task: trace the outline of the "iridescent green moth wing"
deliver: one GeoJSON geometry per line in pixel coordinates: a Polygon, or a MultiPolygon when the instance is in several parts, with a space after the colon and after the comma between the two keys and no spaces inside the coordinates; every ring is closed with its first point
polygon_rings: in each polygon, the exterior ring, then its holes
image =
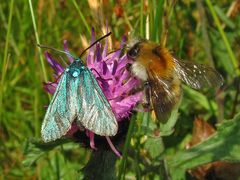
{"type": "Polygon", "coordinates": [[[73,85],[74,82],[70,75],[67,71],[69,70],[67,68],[64,73],[62,75],[58,85],[51,101],[49,105],[42,124],[41,133],[42,138],[44,142],[48,142],[53,141],[60,138],[67,133],[67,132],[71,127],[71,125],[74,120],[76,113],[72,110],[76,109],[73,104],[75,104],[74,99],[71,98],[71,94],[75,93],[73,85]]]}
{"type": "Polygon", "coordinates": [[[77,93],[82,95],[78,96],[78,100],[82,102],[82,106],[78,109],[77,122],[84,126],[86,128],[92,131],[96,134],[103,136],[113,136],[117,133],[118,127],[117,121],[109,103],[106,98],[98,84],[97,81],[92,73],[89,69],[85,68],[83,72],[82,80],[83,80],[82,84],[79,88],[77,93]]]}
{"type": "Polygon", "coordinates": [[[118,127],[116,119],[111,107],[93,75],[89,69],[83,65],[80,59],[77,59],[66,69],[61,78],[55,93],[51,101],[45,116],[42,126],[41,134],[44,142],[53,141],[65,135],[71,127],[74,120],[78,123],[79,127],[83,126],[88,129],[99,135],[106,136],[112,136],[116,134],[118,127]]]}

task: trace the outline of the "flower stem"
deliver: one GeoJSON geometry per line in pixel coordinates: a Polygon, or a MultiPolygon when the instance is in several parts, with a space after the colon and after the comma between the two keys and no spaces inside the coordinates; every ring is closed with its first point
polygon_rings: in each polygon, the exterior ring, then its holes
{"type": "MultiPolygon", "coordinates": [[[[29,5],[31,13],[32,20],[35,34],[35,36],[37,44],[40,44],[38,32],[37,31],[35,18],[32,5],[32,1],[30,0],[29,1],[29,5]]],[[[42,68],[44,79],[45,82],[47,82],[47,78],[46,69],[44,63],[43,58],[41,54],[42,54],[41,48],[38,48],[40,55],[40,60],[42,68]]]]}
{"type": "Polygon", "coordinates": [[[206,2],[211,13],[215,23],[222,38],[228,53],[231,61],[237,73],[237,75],[240,75],[240,70],[238,68],[238,63],[236,58],[232,50],[229,42],[224,31],[223,30],[219,19],[218,18],[218,17],[211,2],[211,0],[206,0],[206,2]]]}
{"type": "Polygon", "coordinates": [[[140,36],[143,37],[144,37],[144,31],[143,22],[144,18],[143,20],[143,12],[144,14],[143,10],[144,2],[145,1],[141,0],[140,13],[140,36]]]}
{"type": "Polygon", "coordinates": [[[74,5],[77,10],[77,11],[79,14],[81,19],[87,30],[90,36],[91,33],[91,30],[85,18],[80,10],[78,5],[76,1],[74,0],[72,0],[72,1],[74,5]]]}
{"type": "Polygon", "coordinates": [[[162,22],[163,18],[164,4],[164,0],[160,0],[155,2],[157,3],[156,5],[154,19],[153,25],[154,23],[153,32],[153,40],[157,42],[159,41],[159,36],[158,38],[159,34],[159,30],[162,30],[162,22]]]}
{"type": "MultiPolygon", "coordinates": [[[[30,8],[31,14],[33,25],[34,30],[35,34],[35,36],[37,44],[40,44],[38,32],[37,31],[36,22],[33,10],[32,2],[31,0],[27,1],[29,2],[29,6],[30,8]]],[[[38,47],[39,54],[41,66],[42,68],[44,80],[46,83],[48,80],[46,70],[44,63],[43,57],[42,56],[42,52],[40,47],[38,47]]],[[[50,99],[50,95],[48,94],[49,99],[50,99]]]]}
{"type": "Polygon", "coordinates": [[[118,177],[119,180],[121,180],[125,173],[125,170],[126,162],[128,154],[127,155],[129,144],[130,146],[130,141],[133,133],[135,122],[135,118],[131,118],[128,131],[125,143],[124,145],[123,154],[122,162],[121,163],[119,172],[118,177]]]}
{"type": "Polygon", "coordinates": [[[4,56],[2,65],[2,69],[0,85],[0,108],[1,106],[0,111],[0,117],[1,121],[3,119],[2,115],[3,109],[2,110],[3,105],[3,101],[4,87],[5,76],[7,71],[8,60],[9,58],[7,54],[8,54],[9,43],[11,27],[12,22],[13,6],[13,0],[11,0],[10,5],[10,12],[8,20],[8,26],[7,30],[6,41],[4,51],[4,56]]]}
{"type": "Polygon", "coordinates": [[[100,149],[96,151],[93,151],[92,155],[89,161],[83,170],[84,176],[83,180],[84,179],[95,180],[104,179],[108,180],[109,179],[113,180],[116,179],[115,167],[115,163],[118,158],[117,157],[113,152],[109,150],[104,150],[100,149]]]}

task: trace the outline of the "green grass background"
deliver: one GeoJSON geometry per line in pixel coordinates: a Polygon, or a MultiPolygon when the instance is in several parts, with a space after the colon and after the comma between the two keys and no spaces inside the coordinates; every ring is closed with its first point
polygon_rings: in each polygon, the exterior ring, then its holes
{"type": "MultiPolygon", "coordinates": [[[[118,48],[123,35],[132,34],[143,37],[149,37],[152,41],[160,42],[167,36],[166,45],[179,58],[209,65],[214,67],[223,75],[225,82],[221,90],[217,93],[212,89],[207,89],[200,93],[184,86],[184,96],[179,111],[180,115],[176,124],[174,133],[170,133],[164,140],[155,141],[151,140],[149,144],[157,144],[157,147],[146,146],[141,143],[146,134],[143,125],[147,115],[139,112],[135,126],[129,148],[133,150],[119,162],[117,169],[121,169],[121,161],[125,161],[127,170],[119,172],[129,178],[133,177],[158,178],[158,171],[150,171],[148,165],[158,162],[162,154],[156,153],[164,146],[160,143],[164,142],[166,151],[166,157],[170,157],[179,151],[184,151],[184,146],[191,136],[194,117],[199,116],[214,125],[221,122],[225,119],[232,119],[239,111],[239,91],[240,23],[240,16],[238,12],[233,16],[228,16],[227,14],[232,5],[232,1],[226,0],[221,1],[213,0],[200,1],[184,0],[178,0],[172,9],[170,1],[158,0],[141,1],[119,0],[120,1],[103,0],[100,6],[96,9],[89,5],[88,1],[62,0],[38,0],[34,1],[11,0],[0,2],[0,143],[0,179],[70,179],[80,176],[79,170],[86,164],[90,156],[91,152],[73,143],[67,144],[63,149],[59,147],[46,154],[36,150],[32,152],[32,157],[28,158],[33,163],[23,163],[26,159],[24,152],[25,144],[28,138],[40,138],[40,129],[45,111],[44,106],[48,104],[50,97],[44,92],[42,83],[48,80],[52,80],[52,71],[43,56],[43,51],[37,48],[36,43],[46,44],[62,50],[64,38],[68,40],[71,51],[78,55],[84,47],[82,39],[86,38],[88,43],[90,39],[90,28],[94,27],[99,38],[102,34],[102,29],[107,23],[112,32],[113,47],[118,48]],[[141,153],[145,149],[152,152],[154,157],[149,158],[141,153]],[[120,6],[120,17],[116,12],[120,6]],[[168,36],[164,35],[168,29],[168,36]],[[169,25],[164,24],[168,21],[169,25]]],[[[239,138],[238,134],[231,138],[239,138]]],[[[201,164],[201,159],[195,161],[201,164]]],[[[239,140],[231,143],[238,144],[239,140]]],[[[223,139],[228,137],[222,135],[223,139]]]]}

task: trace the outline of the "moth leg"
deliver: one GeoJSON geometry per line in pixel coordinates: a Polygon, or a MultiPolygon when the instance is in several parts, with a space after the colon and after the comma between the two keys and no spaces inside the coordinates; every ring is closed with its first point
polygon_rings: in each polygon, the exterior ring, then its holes
{"type": "Polygon", "coordinates": [[[89,131],[90,147],[93,149],[96,150],[98,149],[95,147],[94,134],[94,133],[89,131]]]}
{"type": "Polygon", "coordinates": [[[63,74],[62,72],[56,79],[55,81],[47,83],[45,84],[51,85],[55,83],[58,83],[59,80],[63,74]]]}
{"type": "Polygon", "coordinates": [[[88,137],[90,141],[90,144],[89,144],[92,149],[97,150],[96,146],[95,148],[95,143],[94,138],[95,134],[91,131],[87,129],[85,129],[81,123],[77,123],[78,127],[83,127],[85,130],[85,132],[88,137]]]}
{"type": "Polygon", "coordinates": [[[109,78],[110,79],[105,79],[101,77],[101,76],[96,69],[92,68],[90,69],[93,73],[93,71],[99,76],[95,78],[101,80],[99,81],[103,81],[112,80],[109,78]]]}

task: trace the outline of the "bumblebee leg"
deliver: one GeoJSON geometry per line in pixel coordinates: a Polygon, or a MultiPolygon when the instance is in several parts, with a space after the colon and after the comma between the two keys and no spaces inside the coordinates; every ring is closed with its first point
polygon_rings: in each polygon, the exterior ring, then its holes
{"type": "MultiPolygon", "coordinates": [[[[144,106],[143,107],[149,111],[152,111],[153,109],[151,106],[151,87],[149,82],[147,80],[144,84],[144,88],[145,92],[146,103],[142,105],[144,106]]],[[[159,121],[156,121],[157,128],[159,129],[160,127],[159,121]]]]}
{"type": "Polygon", "coordinates": [[[126,65],[126,69],[127,71],[131,71],[132,64],[131,63],[127,63],[126,65]]]}
{"type": "Polygon", "coordinates": [[[145,82],[144,83],[144,88],[146,101],[143,105],[144,108],[150,111],[151,109],[151,102],[150,104],[151,100],[150,102],[151,93],[150,88],[151,88],[149,82],[147,81],[145,82]]]}

